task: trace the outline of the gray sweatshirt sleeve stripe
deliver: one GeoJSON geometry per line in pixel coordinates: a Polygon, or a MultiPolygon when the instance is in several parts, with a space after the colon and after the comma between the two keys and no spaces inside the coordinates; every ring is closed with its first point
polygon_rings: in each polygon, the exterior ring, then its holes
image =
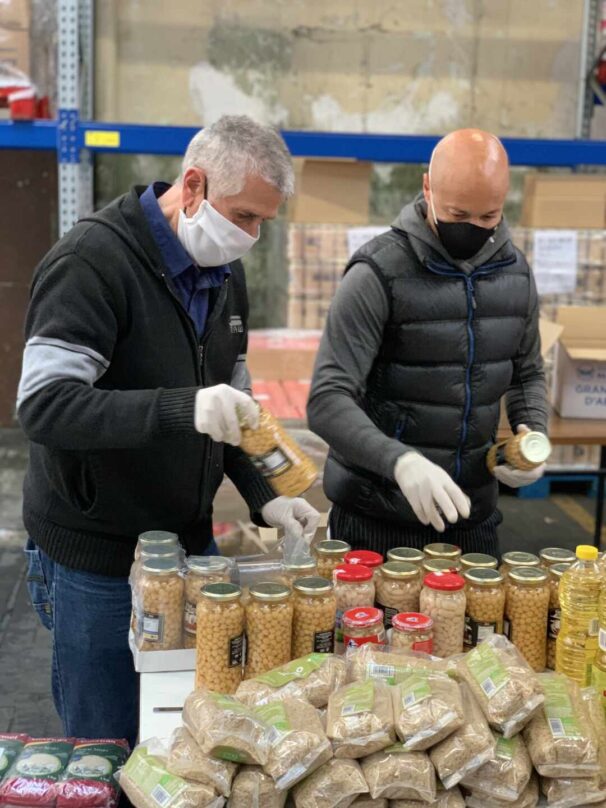
{"type": "Polygon", "coordinates": [[[234,369],[231,381],[231,386],[244,393],[252,396],[252,379],[246,363],[246,355],[240,355],[237,360],[234,369]]]}
{"type": "Polygon", "coordinates": [[[27,343],[24,351],[22,372],[17,397],[17,410],[29,398],[46,386],[58,380],[65,379],[78,381],[91,386],[103,375],[109,366],[109,361],[99,353],[88,347],[69,343],[62,340],[42,337],[32,337],[27,343]]]}

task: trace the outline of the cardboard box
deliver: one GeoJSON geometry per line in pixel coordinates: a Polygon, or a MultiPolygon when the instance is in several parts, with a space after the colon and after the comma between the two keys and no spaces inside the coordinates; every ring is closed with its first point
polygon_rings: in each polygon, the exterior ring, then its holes
{"type": "Polygon", "coordinates": [[[371,163],[345,160],[303,159],[295,161],[296,191],[289,207],[289,217],[292,222],[317,223],[345,224],[358,225],[368,223],[370,180],[372,169],[371,163]]]}
{"type": "Polygon", "coordinates": [[[321,335],[319,331],[307,331],[302,333],[288,329],[278,329],[265,331],[251,332],[249,336],[249,344],[247,364],[254,381],[289,380],[307,380],[311,378],[321,335]]]}
{"type": "Polygon", "coordinates": [[[26,29],[30,28],[31,16],[30,0],[0,0],[0,27],[12,29],[26,29]]]}
{"type": "Polygon", "coordinates": [[[563,332],[559,340],[553,386],[553,405],[561,417],[573,418],[606,419],[606,307],[591,307],[565,306],[559,308],[557,321],[563,328],[563,332]]]}
{"type": "Polygon", "coordinates": [[[129,631],[129,644],[134,662],[135,670],[140,673],[151,673],[175,671],[191,671],[195,670],[196,664],[196,649],[180,649],[169,651],[140,651],[136,646],[133,633],[129,631]]]}
{"type": "Polygon", "coordinates": [[[0,27],[0,63],[5,63],[20,70],[28,76],[30,75],[30,35],[28,30],[16,30],[0,27]]]}
{"type": "Polygon", "coordinates": [[[606,224],[606,175],[568,175],[535,173],[526,175],[521,222],[522,226],[538,228],[567,228],[571,229],[604,228],[606,224]]]}

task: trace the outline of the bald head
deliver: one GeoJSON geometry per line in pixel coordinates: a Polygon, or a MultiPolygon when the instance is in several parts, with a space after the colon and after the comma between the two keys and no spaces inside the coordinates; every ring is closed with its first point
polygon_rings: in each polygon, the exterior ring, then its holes
{"type": "MultiPolygon", "coordinates": [[[[433,153],[428,173],[424,177],[424,194],[431,213],[431,195],[437,219],[444,222],[464,221],[488,228],[496,227],[502,217],[504,204],[509,187],[509,164],[506,151],[497,136],[477,129],[462,129],[450,133],[438,143],[433,153]]],[[[435,226],[432,215],[427,215],[430,225],[435,226]]]]}

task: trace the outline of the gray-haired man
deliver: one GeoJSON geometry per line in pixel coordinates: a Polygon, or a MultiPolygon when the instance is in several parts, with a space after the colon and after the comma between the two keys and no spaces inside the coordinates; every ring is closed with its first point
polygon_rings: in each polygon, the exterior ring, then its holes
{"type": "Polygon", "coordinates": [[[212,553],[212,502],[225,470],[246,500],[255,521],[301,533],[315,523],[318,514],[302,499],[277,498],[263,477],[238,447],[242,415],[253,427],[257,418],[246,365],[248,303],[243,268],[239,260],[256,242],[262,222],[275,216],[281,202],[294,191],[291,159],[279,134],[244,117],[225,117],[194,137],[185,155],[181,179],[173,186],[162,183],[132,190],[95,215],[79,222],[48,254],[36,271],[26,327],[26,343],[17,412],[32,445],[24,493],[24,522],[31,538],[28,544],[31,598],[45,625],[53,631],[53,697],[68,737],[126,737],[133,743],[137,733],[137,683],[127,642],[130,608],[128,575],[137,535],[148,528],[176,531],[188,553],[212,553]]]}

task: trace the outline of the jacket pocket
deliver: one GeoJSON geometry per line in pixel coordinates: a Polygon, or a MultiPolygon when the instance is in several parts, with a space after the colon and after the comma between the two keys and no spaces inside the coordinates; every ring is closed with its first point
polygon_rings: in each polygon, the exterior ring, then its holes
{"type": "Polygon", "coordinates": [[[24,551],[27,563],[26,584],[32,605],[42,625],[50,631],[53,627],[53,619],[50,593],[44,572],[39,549],[32,540],[28,538],[24,551]]]}

